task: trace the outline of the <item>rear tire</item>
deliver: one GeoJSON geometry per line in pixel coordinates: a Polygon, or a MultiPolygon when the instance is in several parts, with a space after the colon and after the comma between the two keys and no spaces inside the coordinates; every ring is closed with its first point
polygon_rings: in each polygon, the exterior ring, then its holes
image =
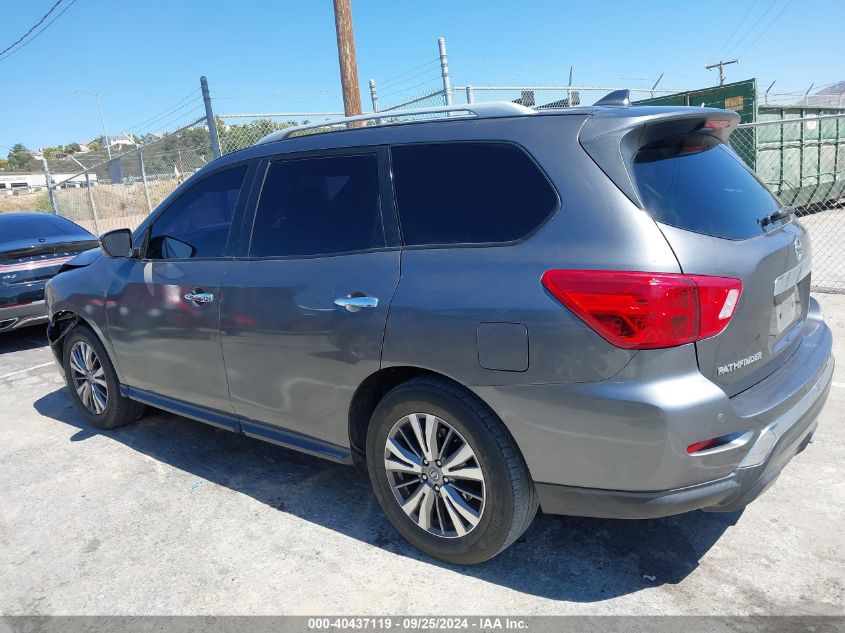
{"type": "Polygon", "coordinates": [[[92,426],[102,429],[112,429],[129,423],[139,418],[144,412],[145,406],[121,395],[119,381],[111,361],[102,343],[93,331],[85,325],[77,325],[65,338],[63,345],[63,364],[66,382],[72,399],[77,408],[83,416],[92,426]]]}
{"type": "Polygon", "coordinates": [[[538,499],[525,462],[514,441],[499,419],[472,394],[447,381],[434,377],[412,379],[391,390],[381,401],[372,416],[367,439],[367,467],[377,499],[393,525],[411,544],[431,556],[450,563],[473,564],[488,560],[507,548],[528,528],[538,509],[538,499]]]}

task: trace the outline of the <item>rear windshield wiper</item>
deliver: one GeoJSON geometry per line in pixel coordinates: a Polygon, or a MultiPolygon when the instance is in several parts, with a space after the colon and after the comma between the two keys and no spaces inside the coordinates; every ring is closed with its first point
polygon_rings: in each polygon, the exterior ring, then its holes
{"type": "Polygon", "coordinates": [[[768,215],[758,220],[758,222],[761,226],[763,228],[780,220],[786,219],[795,213],[795,209],[792,205],[787,205],[768,215]]]}

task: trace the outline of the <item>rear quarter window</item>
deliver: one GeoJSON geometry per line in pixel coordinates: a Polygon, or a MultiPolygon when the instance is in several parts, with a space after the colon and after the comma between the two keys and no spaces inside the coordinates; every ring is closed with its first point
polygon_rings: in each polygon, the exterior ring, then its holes
{"type": "Polygon", "coordinates": [[[522,239],[538,228],[559,207],[557,194],[546,177],[524,150],[514,145],[503,143],[456,142],[397,146],[390,148],[395,191],[404,244],[413,246],[494,243],[505,243],[522,239]]]}
{"type": "Polygon", "coordinates": [[[760,220],[778,210],[780,204],[734,152],[716,139],[705,135],[692,135],[664,140],[641,149],[635,157],[633,168],[636,185],[646,209],[655,220],[686,230],[718,237],[736,240],[746,239],[764,233],[760,220]]]}

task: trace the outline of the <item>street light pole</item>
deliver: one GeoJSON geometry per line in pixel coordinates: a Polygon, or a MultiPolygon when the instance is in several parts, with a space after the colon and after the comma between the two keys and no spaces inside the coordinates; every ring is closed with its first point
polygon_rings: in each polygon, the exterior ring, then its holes
{"type": "Polygon", "coordinates": [[[85,89],[74,89],[74,93],[82,93],[82,92],[90,94],[96,97],[103,130],[103,133],[107,149],[109,159],[112,159],[110,148],[110,141],[106,130],[106,126],[102,107],[99,95],[97,92],[85,89]]]}

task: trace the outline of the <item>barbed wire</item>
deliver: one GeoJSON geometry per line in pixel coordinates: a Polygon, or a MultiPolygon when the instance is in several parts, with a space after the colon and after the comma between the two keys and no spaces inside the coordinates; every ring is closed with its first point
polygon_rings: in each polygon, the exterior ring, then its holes
{"type": "Polygon", "coordinates": [[[190,100],[195,98],[201,92],[199,88],[197,88],[181,99],[175,104],[169,107],[155,115],[133,126],[123,128],[130,131],[135,131],[142,127],[147,126],[159,119],[169,115],[173,112],[183,109],[191,105],[190,100]]]}
{"type": "Polygon", "coordinates": [[[439,56],[426,62],[420,65],[398,74],[394,76],[380,82],[382,85],[387,86],[394,82],[394,80],[398,79],[407,75],[424,67],[431,65],[435,63],[439,63],[439,56]]]}
{"type": "Polygon", "coordinates": [[[443,78],[438,77],[426,80],[417,84],[405,88],[401,90],[383,93],[379,92],[379,98],[406,96],[410,95],[417,89],[423,86],[432,84],[437,82],[441,82],[443,78]]]}

